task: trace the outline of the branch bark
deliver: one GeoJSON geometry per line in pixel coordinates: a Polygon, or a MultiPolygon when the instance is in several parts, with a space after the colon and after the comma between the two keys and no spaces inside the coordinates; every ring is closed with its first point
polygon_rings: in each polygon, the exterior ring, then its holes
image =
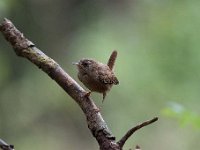
{"type": "Polygon", "coordinates": [[[111,132],[108,127],[101,114],[102,113],[95,111],[98,109],[97,107],[91,98],[84,96],[87,92],[71,77],[59,66],[59,64],[52,59],[46,55],[40,50],[30,41],[26,38],[23,35],[13,24],[10,20],[6,19],[4,19],[4,20],[0,26],[0,30],[3,34],[5,38],[12,46],[18,56],[26,58],[37,66],[50,76],[56,82],[71,96],[80,107],[86,116],[88,127],[93,135],[96,139],[99,144],[100,148],[100,150],[122,150],[123,145],[118,142],[115,141],[115,137],[111,132]]]}

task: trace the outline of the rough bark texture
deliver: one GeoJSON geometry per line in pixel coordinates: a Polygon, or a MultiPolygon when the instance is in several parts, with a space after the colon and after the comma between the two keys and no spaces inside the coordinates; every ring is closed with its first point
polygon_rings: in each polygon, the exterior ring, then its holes
{"type": "MultiPolygon", "coordinates": [[[[7,41],[11,44],[15,51],[17,55],[28,59],[29,60],[45,72],[63,88],[76,102],[81,108],[86,116],[88,127],[93,135],[96,139],[99,144],[100,150],[122,150],[123,144],[118,144],[121,142],[116,142],[114,137],[108,127],[106,123],[101,115],[101,113],[96,111],[98,109],[91,98],[85,96],[87,92],[72,78],[52,59],[43,53],[42,51],[35,47],[35,46],[32,42],[25,38],[21,32],[15,28],[15,27],[10,20],[6,19],[4,19],[4,20],[0,26],[0,30],[3,34],[7,41]]],[[[128,136],[124,142],[128,139],[131,135],[128,136]]]]}

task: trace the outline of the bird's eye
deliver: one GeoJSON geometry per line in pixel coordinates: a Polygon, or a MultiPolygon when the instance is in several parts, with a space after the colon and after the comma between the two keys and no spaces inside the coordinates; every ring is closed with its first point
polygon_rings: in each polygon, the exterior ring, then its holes
{"type": "Polygon", "coordinates": [[[81,64],[85,67],[88,67],[89,63],[88,65],[88,62],[84,62],[81,64]]]}

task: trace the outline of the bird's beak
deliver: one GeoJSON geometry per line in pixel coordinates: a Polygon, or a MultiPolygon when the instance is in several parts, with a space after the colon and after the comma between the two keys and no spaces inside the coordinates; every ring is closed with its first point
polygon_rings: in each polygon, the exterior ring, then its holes
{"type": "Polygon", "coordinates": [[[78,62],[74,62],[71,64],[76,65],[78,66],[80,64],[78,62]]]}

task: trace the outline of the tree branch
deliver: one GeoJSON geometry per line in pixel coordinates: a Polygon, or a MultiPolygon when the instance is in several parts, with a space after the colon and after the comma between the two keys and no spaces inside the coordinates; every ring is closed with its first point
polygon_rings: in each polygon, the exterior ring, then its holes
{"type": "MultiPolygon", "coordinates": [[[[96,139],[99,144],[101,150],[121,150],[126,140],[137,130],[148,124],[152,123],[158,119],[154,119],[149,123],[144,123],[141,125],[137,126],[132,129],[118,142],[115,141],[115,137],[113,136],[106,123],[101,115],[101,113],[96,111],[98,109],[91,98],[85,96],[87,92],[72,78],[60,67],[58,63],[46,55],[33,44],[33,43],[23,36],[23,34],[18,30],[16,28],[10,20],[5,19],[0,26],[0,30],[3,34],[6,39],[12,46],[18,56],[26,58],[37,66],[50,76],[56,82],[71,96],[80,107],[86,116],[88,127],[93,135],[96,139]]],[[[10,149],[2,149],[5,150],[12,150],[10,149]]]]}
{"type": "Polygon", "coordinates": [[[1,139],[0,140],[0,148],[3,150],[14,150],[14,145],[10,145],[6,143],[6,142],[1,139]]]}
{"type": "Polygon", "coordinates": [[[135,132],[143,127],[151,124],[152,123],[153,123],[158,120],[158,117],[156,117],[152,119],[144,122],[136,126],[131,129],[117,142],[120,146],[120,147],[124,147],[123,146],[128,139],[128,137],[129,139],[131,135],[135,132]]]}

